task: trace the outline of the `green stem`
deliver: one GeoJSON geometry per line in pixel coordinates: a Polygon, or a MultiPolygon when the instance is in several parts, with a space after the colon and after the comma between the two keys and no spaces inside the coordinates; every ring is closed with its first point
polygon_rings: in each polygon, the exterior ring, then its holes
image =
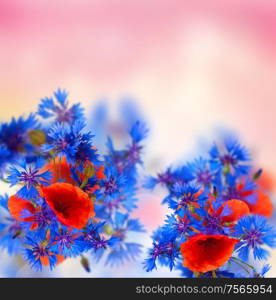
{"type": "Polygon", "coordinates": [[[240,266],[240,267],[250,275],[251,274],[250,271],[241,263],[245,263],[244,262],[238,259],[237,260],[233,260],[236,264],[240,266]]]}
{"type": "Polygon", "coordinates": [[[242,263],[246,265],[251,268],[251,269],[255,271],[255,268],[251,265],[250,265],[247,263],[235,257],[233,257],[231,258],[242,263]]]}

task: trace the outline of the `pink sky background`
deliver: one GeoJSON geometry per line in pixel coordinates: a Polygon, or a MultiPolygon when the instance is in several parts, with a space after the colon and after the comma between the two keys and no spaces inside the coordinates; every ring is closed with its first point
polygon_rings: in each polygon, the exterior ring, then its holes
{"type": "MultiPolygon", "coordinates": [[[[8,120],[23,113],[27,114],[35,109],[41,97],[50,96],[58,86],[70,91],[71,101],[80,101],[90,111],[97,100],[103,97],[109,100],[110,105],[117,104],[121,96],[129,95],[135,98],[149,121],[152,132],[147,147],[146,166],[155,171],[190,154],[196,146],[200,136],[210,137],[213,127],[224,126],[238,132],[246,145],[251,148],[258,164],[276,175],[276,50],[276,0],[195,0],[191,1],[179,0],[54,0],[0,0],[0,120],[8,120]]],[[[155,226],[148,221],[154,219],[151,213],[159,204],[159,198],[152,205],[142,201],[140,213],[146,211],[145,217],[151,231],[155,226]]],[[[160,221],[164,212],[160,210],[160,221]]]]}
{"type": "Polygon", "coordinates": [[[11,116],[29,112],[35,109],[39,98],[51,94],[54,89],[59,86],[69,90],[73,100],[81,101],[89,109],[98,98],[104,97],[115,103],[122,95],[133,95],[151,120],[154,134],[152,153],[165,157],[170,161],[192,147],[194,139],[205,130],[221,124],[238,131],[251,147],[257,147],[260,162],[268,167],[276,166],[275,147],[275,114],[276,110],[275,91],[276,70],[275,66],[276,18],[276,1],[234,0],[229,1],[221,0],[188,1],[182,0],[143,0],[137,1],[119,0],[81,1],[59,0],[55,1],[11,0],[0,0],[0,119],[8,120],[11,116]]]}

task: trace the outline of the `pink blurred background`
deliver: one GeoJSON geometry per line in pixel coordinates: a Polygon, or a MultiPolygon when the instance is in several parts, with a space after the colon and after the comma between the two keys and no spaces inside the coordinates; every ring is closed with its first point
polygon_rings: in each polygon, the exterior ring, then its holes
{"type": "MultiPolygon", "coordinates": [[[[151,135],[147,145],[145,168],[153,172],[159,171],[169,164],[190,156],[201,142],[201,136],[210,137],[214,128],[224,126],[238,132],[245,144],[252,149],[257,164],[275,176],[276,172],[276,136],[275,132],[276,124],[276,4],[275,0],[195,0],[191,1],[179,0],[54,0],[0,0],[0,122],[35,110],[41,97],[49,96],[58,86],[70,90],[71,101],[81,101],[88,111],[88,116],[99,99],[105,98],[112,107],[116,107],[121,97],[130,96],[135,98],[149,121],[151,135]]],[[[161,190],[150,196],[142,193],[140,207],[136,214],[142,218],[149,232],[161,224],[166,211],[164,207],[160,208],[161,190]]],[[[119,270],[97,268],[91,276],[176,276],[178,273],[169,273],[165,270],[146,275],[137,262],[119,270]]],[[[87,276],[75,261],[70,261],[58,267],[55,276],[87,276]]],[[[10,260],[5,256],[0,259],[0,275],[4,276],[1,267],[10,260]]],[[[23,268],[17,276],[29,275],[30,271],[23,268]]],[[[146,234],[143,238],[146,246],[151,242],[146,234]]],[[[276,276],[276,267],[268,275],[276,276]]],[[[276,254],[274,254],[271,261],[276,265],[276,254]]]]}

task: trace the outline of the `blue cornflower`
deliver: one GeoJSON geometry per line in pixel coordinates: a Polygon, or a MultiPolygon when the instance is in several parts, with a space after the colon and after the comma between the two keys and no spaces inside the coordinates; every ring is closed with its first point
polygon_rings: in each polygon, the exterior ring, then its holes
{"type": "Polygon", "coordinates": [[[112,232],[113,236],[117,237],[119,242],[124,243],[126,242],[128,232],[139,232],[141,233],[146,231],[140,222],[139,219],[130,219],[128,213],[125,214],[118,211],[116,211],[111,220],[112,232]]]}
{"type": "Polygon", "coordinates": [[[148,257],[144,262],[144,269],[148,272],[152,271],[156,267],[156,263],[157,259],[158,261],[161,265],[168,265],[171,271],[174,267],[177,259],[179,255],[179,248],[176,242],[174,237],[170,236],[166,236],[166,234],[164,234],[164,235],[160,241],[153,241],[153,246],[149,251],[148,257]]]}
{"type": "Polygon", "coordinates": [[[136,202],[138,201],[138,198],[136,197],[137,189],[134,185],[133,187],[130,183],[125,184],[124,193],[120,195],[119,200],[119,202],[122,206],[125,209],[129,212],[133,211],[133,209],[137,208],[136,202]]]}
{"type": "Polygon", "coordinates": [[[28,230],[34,226],[37,228],[38,232],[41,232],[49,229],[56,232],[58,225],[56,217],[56,216],[52,210],[46,203],[44,199],[40,198],[38,198],[36,202],[38,205],[34,213],[29,211],[30,210],[24,209],[21,214],[22,219],[27,219],[28,217],[28,222],[21,222],[22,227],[26,228],[28,230]]]}
{"type": "Polygon", "coordinates": [[[103,203],[104,207],[108,209],[109,211],[113,211],[113,209],[118,209],[122,203],[125,199],[124,188],[125,188],[127,183],[126,179],[123,175],[118,173],[118,171],[113,167],[111,166],[106,169],[105,174],[105,179],[102,180],[100,184],[101,186],[99,193],[103,199],[103,203]]]}
{"type": "Polygon", "coordinates": [[[3,167],[7,162],[7,158],[8,158],[10,154],[9,150],[8,150],[6,145],[0,144],[0,177],[3,177],[4,170],[3,167]]]}
{"type": "Polygon", "coordinates": [[[15,254],[19,254],[19,253],[22,248],[22,241],[23,229],[19,222],[11,218],[7,218],[4,224],[1,224],[1,226],[0,247],[1,247],[7,250],[8,254],[12,255],[15,254]]]}
{"type": "Polygon", "coordinates": [[[61,124],[59,123],[54,125],[48,130],[49,143],[48,145],[43,147],[44,150],[48,152],[49,151],[53,151],[59,155],[64,156],[69,160],[67,161],[72,162],[77,151],[77,147],[78,147],[80,143],[79,136],[79,132],[75,130],[74,131],[74,127],[67,124],[61,124]]]}
{"type": "Polygon", "coordinates": [[[171,198],[168,201],[169,207],[175,210],[178,209],[188,209],[192,207],[196,208],[200,207],[201,202],[207,199],[203,192],[200,188],[199,186],[192,184],[182,184],[176,183],[173,187],[172,189],[173,193],[171,198]]]}
{"type": "Polygon", "coordinates": [[[249,173],[251,166],[248,164],[250,160],[250,156],[248,150],[244,147],[240,145],[238,141],[234,138],[230,137],[225,137],[224,142],[223,149],[221,149],[214,143],[209,152],[210,158],[210,165],[212,170],[217,170],[221,171],[226,175],[230,174],[237,175],[244,175],[249,173]]]}
{"type": "Polygon", "coordinates": [[[139,143],[133,140],[131,144],[126,147],[126,149],[122,150],[115,150],[112,139],[108,136],[107,145],[108,153],[105,157],[106,161],[107,164],[111,164],[114,165],[119,173],[127,175],[129,183],[130,181],[135,184],[137,172],[137,164],[142,164],[141,156],[141,152],[143,148],[139,143]]]}
{"type": "Polygon", "coordinates": [[[146,260],[145,258],[144,265],[144,269],[148,272],[152,271],[153,269],[157,269],[156,262],[156,261],[160,256],[164,254],[164,251],[163,246],[158,244],[154,241],[153,244],[153,248],[149,250],[149,256],[146,260]]]}
{"type": "Polygon", "coordinates": [[[104,165],[106,166],[105,177],[100,183],[101,189],[98,193],[103,200],[101,210],[105,209],[105,213],[109,214],[118,209],[123,208],[129,211],[133,210],[136,206],[137,198],[135,197],[137,189],[136,186],[136,176],[135,171],[130,175],[128,170],[125,169],[124,163],[124,159],[118,160],[116,159],[117,165],[114,160],[115,156],[105,156],[105,160],[104,165]]]}
{"type": "Polygon", "coordinates": [[[165,224],[163,228],[169,232],[171,232],[172,236],[174,234],[179,237],[183,237],[189,233],[190,232],[190,228],[192,225],[192,221],[188,215],[186,214],[185,213],[183,217],[178,216],[180,215],[175,216],[174,214],[170,214],[172,215],[167,215],[167,217],[165,221],[165,224]]]}
{"type": "Polygon", "coordinates": [[[114,240],[112,236],[110,239],[105,239],[102,234],[104,230],[104,228],[105,222],[101,222],[97,223],[91,223],[87,225],[83,232],[83,234],[80,238],[84,243],[87,251],[88,250],[93,248],[96,251],[100,249],[106,249],[108,245],[113,245],[114,240]]]}
{"type": "Polygon", "coordinates": [[[25,254],[25,257],[28,262],[34,269],[38,271],[42,271],[42,267],[45,263],[49,265],[52,270],[55,266],[57,262],[57,258],[55,254],[54,255],[53,250],[51,246],[51,242],[47,239],[45,233],[44,236],[33,234],[35,233],[31,233],[26,237],[25,242],[26,249],[24,250],[25,254]]]}
{"type": "Polygon", "coordinates": [[[255,272],[253,276],[255,278],[264,278],[267,272],[269,272],[271,268],[271,265],[267,264],[265,264],[262,268],[260,272],[255,272]]]}
{"type": "Polygon", "coordinates": [[[94,136],[89,132],[87,132],[80,135],[79,140],[80,142],[76,150],[76,152],[74,156],[75,161],[78,162],[85,163],[83,162],[89,161],[97,165],[99,162],[99,156],[97,152],[97,150],[94,146],[92,142],[92,140],[94,136]]]}
{"type": "Polygon", "coordinates": [[[53,241],[52,244],[52,248],[54,252],[65,257],[75,257],[79,255],[84,251],[85,245],[83,241],[79,237],[79,233],[75,230],[60,229],[59,231],[54,233],[53,241]]]}
{"type": "Polygon", "coordinates": [[[157,177],[150,176],[146,178],[145,182],[143,186],[148,189],[153,189],[157,184],[161,184],[162,185],[167,186],[171,185],[174,181],[174,175],[170,167],[167,170],[162,173],[157,174],[157,177]]]}
{"type": "Polygon", "coordinates": [[[107,143],[107,148],[108,152],[105,156],[105,164],[110,165],[115,169],[118,174],[123,176],[127,179],[126,186],[135,186],[137,179],[137,168],[138,164],[142,164],[141,154],[143,147],[140,143],[146,136],[148,131],[144,123],[137,121],[131,128],[129,133],[132,141],[125,149],[121,150],[115,150],[112,139],[108,136],[107,143]]]}
{"type": "Polygon", "coordinates": [[[138,121],[136,121],[130,130],[130,135],[133,141],[133,143],[138,143],[147,137],[149,131],[145,123],[138,121]]]}
{"type": "Polygon", "coordinates": [[[23,117],[16,119],[14,117],[10,123],[4,123],[0,124],[0,152],[1,156],[0,161],[0,166],[8,162],[10,163],[14,161],[19,157],[20,157],[25,153],[31,151],[32,147],[29,138],[28,134],[30,130],[38,129],[39,127],[34,115],[30,114],[28,118],[24,119],[23,117]]]}
{"type": "Polygon", "coordinates": [[[220,234],[224,233],[224,229],[222,220],[221,215],[215,215],[207,214],[203,219],[203,224],[205,224],[202,231],[207,234],[220,234]]]}
{"type": "Polygon", "coordinates": [[[145,232],[145,230],[142,224],[141,224],[139,219],[128,219],[126,226],[126,227],[128,231],[141,232],[145,232]]]}
{"type": "Polygon", "coordinates": [[[22,235],[23,231],[20,223],[10,216],[8,209],[8,199],[9,199],[8,195],[2,195],[4,196],[0,196],[0,226],[1,230],[0,239],[0,247],[6,249],[8,253],[8,254],[12,255],[13,254],[17,254],[21,251],[22,245],[22,235]]]}
{"type": "Polygon", "coordinates": [[[118,266],[122,264],[127,260],[134,260],[140,255],[142,251],[141,252],[142,245],[135,243],[131,243],[125,242],[127,243],[116,243],[113,247],[108,255],[106,260],[105,265],[114,266],[118,266]]]}
{"type": "Polygon", "coordinates": [[[134,165],[132,164],[138,163],[142,164],[141,156],[141,152],[143,148],[143,146],[142,146],[137,143],[132,143],[134,144],[129,145],[127,150],[126,151],[127,163],[128,161],[127,167],[131,167],[134,165]]]}
{"type": "Polygon", "coordinates": [[[240,258],[247,262],[250,250],[254,251],[253,252],[254,258],[259,260],[267,258],[269,254],[268,250],[264,249],[263,246],[267,246],[272,248],[276,248],[276,233],[274,229],[268,224],[266,218],[258,215],[254,215],[250,216],[247,216],[240,219],[235,228],[235,235],[241,240],[237,247],[238,254],[240,258]]]}
{"type": "Polygon", "coordinates": [[[81,234],[80,240],[84,242],[85,251],[90,250],[94,250],[92,253],[97,262],[98,261],[102,258],[102,257],[105,252],[108,248],[112,249],[119,241],[119,237],[112,236],[108,239],[104,237],[105,228],[106,222],[101,222],[94,224],[92,223],[88,224],[84,230],[82,236],[81,234]]]}
{"type": "Polygon", "coordinates": [[[65,90],[58,89],[54,92],[54,96],[56,101],[52,98],[47,97],[42,99],[39,105],[38,110],[38,114],[45,119],[52,117],[54,117],[56,122],[61,123],[65,123],[70,124],[77,120],[83,119],[84,115],[84,110],[80,105],[80,103],[75,104],[70,107],[67,100],[68,96],[68,92],[65,90]]]}
{"type": "Polygon", "coordinates": [[[7,179],[12,186],[19,184],[24,185],[17,193],[18,196],[26,199],[31,199],[35,198],[40,194],[37,190],[37,186],[41,184],[45,185],[49,184],[49,182],[52,176],[50,171],[41,172],[40,168],[43,166],[44,160],[38,160],[33,164],[27,164],[25,160],[17,165],[19,166],[12,166],[9,171],[9,175],[7,179]]]}
{"type": "Polygon", "coordinates": [[[8,203],[9,197],[6,193],[5,195],[0,195],[0,207],[5,208],[3,209],[8,209],[8,203]]]}
{"type": "Polygon", "coordinates": [[[171,167],[167,168],[165,172],[157,174],[157,177],[151,177],[153,176],[147,177],[143,186],[146,188],[150,189],[154,188],[157,184],[160,184],[164,186],[168,189],[170,194],[164,199],[163,198],[162,204],[168,202],[171,197],[172,197],[174,193],[175,185],[184,185],[190,182],[194,179],[194,177],[190,169],[186,166],[182,166],[174,170],[173,171],[171,167]]]}
{"type": "Polygon", "coordinates": [[[125,165],[125,151],[123,150],[119,151],[115,149],[112,138],[111,137],[107,137],[106,148],[107,146],[107,155],[105,155],[105,160],[106,160],[108,164],[113,164],[115,165],[117,170],[119,173],[123,173],[125,165]]]}
{"type": "Polygon", "coordinates": [[[190,218],[194,221],[192,225],[198,232],[205,234],[222,234],[226,235],[231,233],[231,227],[228,226],[231,225],[231,222],[227,223],[225,220],[225,217],[229,216],[232,212],[231,208],[227,205],[222,206],[224,202],[217,199],[208,198],[209,201],[204,203],[202,206],[195,211],[196,215],[193,215],[193,218],[190,218]]]}
{"type": "Polygon", "coordinates": [[[141,250],[142,246],[140,244],[127,241],[127,236],[128,232],[143,232],[145,231],[143,227],[140,223],[138,219],[129,219],[129,214],[124,214],[117,211],[114,216],[111,223],[112,227],[112,234],[117,240],[107,257],[106,264],[111,266],[118,265],[122,263],[126,260],[133,260],[137,258],[141,254],[141,250]]]}
{"type": "Polygon", "coordinates": [[[210,187],[213,183],[214,178],[215,180],[215,172],[210,169],[209,161],[201,157],[197,158],[199,159],[196,159],[192,162],[187,164],[187,166],[191,173],[195,179],[196,183],[204,187],[210,187]]]}
{"type": "Polygon", "coordinates": [[[109,152],[105,156],[104,164],[106,167],[105,175],[106,177],[101,183],[102,190],[98,193],[104,197],[104,205],[110,212],[114,210],[122,207],[128,211],[132,211],[136,206],[137,199],[135,196],[137,192],[137,165],[141,160],[132,160],[130,157],[130,152],[127,150],[115,150],[112,139],[108,137],[107,147],[109,152]]]}
{"type": "Polygon", "coordinates": [[[119,237],[123,240],[127,231],[141,232],[145,232],[144,228],[143,227],[140,223],[138,219],[131,219],[129,218],[129,214],[125,214],[118,211],[114,214],[112,221],[111,219],[111,221],[115,235],[119,237]]]}
{"type": "Polygon", "coordinates": [[[45,152],[53,151],[60,156],[65,156],[69,163],[82,162],[86,162],[87,160],[93,163],[98,163],[98,155],[96,150],[93,146],[92,141],[93,136],[90,132],[82,133],[82,132],[86,125],[81,121],[77,121],[70,125],[58,123],[52,126],[48,131],[49,143],[48,145],[43,147],[45,152]]]}
{"type": "Polygon", "coordinates": [[[257,199],[257,192],[256,194],[257,187],[256,183],[252,180],[248,179],[243,183],[236,182],[233,182],[228,186],[221,191],[221,196],[222,200],[226,200],[237,199],[245,201],[251,204],[255,204],[257,199]]]}
{"type": "Polygon", "coordinates": [[[169,190],[173,189],[174,191],[174,185],[177,184],[181,185],[185,185],[191,182],[194,178],[193,174],[192,174],[190,169],[185,165],[177,168],[173,171],[173,184],[168,186],[169,190]]]}
{"type": "MultiPolygon", "coordinates": [[[[136,124],[138,119],[140,124],[141,125],[145,124],[144,119],[143,113],[141,112],[139,107],[137,105],[131,98],[124,98],[119,104],[120,120],[122,124],[123,127],[131,130],[131,129],[136,124]]],[[[146,128],[144,126],[144,128],[146,132],[146,128]]]]}

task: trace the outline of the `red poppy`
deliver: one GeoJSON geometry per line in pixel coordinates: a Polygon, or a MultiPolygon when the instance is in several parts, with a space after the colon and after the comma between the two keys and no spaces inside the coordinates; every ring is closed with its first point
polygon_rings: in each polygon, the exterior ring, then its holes
{"type": "Polygon", "coordinates": [[[106,177],[104,173],[105,167],[102,165],[98,166],[100,167],[95,166],[96,171],[95,171],[97,178],[97,179],[102,180],[100,179],[105,179],[106,177]]]}
{"type": "Polygon", "coordinates": [[[274,178],[272,173],[267,171],[263,171],[260,177],[259,179],[258,177],[258,183],[262,189],[269,192],[273,192],[275,189],[275,178],[274,178]]]}
{"type": "Polygon", "coordinates": [[[42,187],[42,193],[45,198],[47,203],[55,213],[59,221],[63,224],[67,226],[71,226],[78,229],[82,229],[86,225],[89,218],[95,216],[94,210],[94,206],[91,200],[87,194],[78,187],[68,183],[55,183],[47,187],[42,187]]]}
{"type": "Polygon", "coordinates": [[[65,157],[60,158],[62,159],[56,159],[54,162],[53,160],[46,165],[43,169],[44,171],[48,170],[52,172],[52,176],[53,176],[51,180],[52,183],[55,183],[61,180],[71,184],[75,184],[75,181],[72,179],[71,174],[71,167],[73,167],[69,164],[68,163],[65,157]]]}
{"type": "MultiPolygon", "coordinates": [[[[244,190],[244,185],[245,184],[241,183],[237,185],[237,189],[241,197],[245,203],[247,203],[251,213],[256,214],[262,215],[267,217],[271,217],[274,211],[273,204],[269,196],[263,192],[265,190],[264,186],[260,183],[260,187],[257,191],[251,190],[244,190]],[[257,196],[256,203],[252,204],[245,200],[247,196],[254,194],[255,193],[257,193],[257,196]]],[[[259,180],[261,179],[263,175],[262,175],[259,180]]]]}
{"type": "Polygon", "coordinates": [[[181,251],[183,258],[183,266],[189,269],[194,272],[203,272],[203,273],[217,269],[228,261],[232,254],[236,243],[240,240],[221,235],[211,235],[197,234],[189,239],[185,242],[181,244],[181,251]]]}
{"type": "Polygon", "coordinates": [[[10,197],[8,201],[8,208],[11,215],[12,216],[17,220],[20,221],[24,221],[29,222],[33,221],[33,217],[22,217],[22,215],[24,212],[24,210],[26,210],[33,214],[35,213],[35,208],[31,202],[22,198],[21,198],[16,195],[14,195],[10,197]]]}
{"type": "Polygon", "coordinates": [[[247,203],[250,209],[251,213],[256,214],[262,215],[267,217],[271,217],[273,215],[274,209],[273,204],[269,196],[264,193],[260,191],[259,191],[257,195],[256,203],[253,204],[247,203]]]}
{"type": "Polygon", "coordinates": [[[235,222],[239,220],[242,217],[250,213],[250,211],[248,205],[243,201],[235,199],[231,199],[233,200],[229,200],[223,203],[219,210],[220,214],[221,213],[226,209],[228,210],[229,208],[229,214],[228,214],[224,216],[223,214],[222,219],[223,223],[230,222],[235,222]]]}
{"type": "MultiPolygon", "coordinates": [[[[207,203],[208,203],[209,207],[208,208],[208,214],[211,216],[215,216],[219,217],[220,222],[221,226],[226,226],[233,227],[234,225],[233,223],[237,221],[242,217],[250,213],[250,210],[248,206],[245,202],[241,200],[233,199],[226,201],[216,210],[214,209],[213,202],[216,200],[210,196],[210,197],[207,203]]],[[[203,224],[208,226],[208,220],[205,220],[203,224]]]]}
{"type": "Polygon", "coordinates": [[[254,194],[255,192],[255,190],[249,190],[245,188],[245,184],[243,183],[238,183],[236,187],[236,189],[238,193],[239,197],[241,200],[245,200],[248,197],[254,194]]]}

